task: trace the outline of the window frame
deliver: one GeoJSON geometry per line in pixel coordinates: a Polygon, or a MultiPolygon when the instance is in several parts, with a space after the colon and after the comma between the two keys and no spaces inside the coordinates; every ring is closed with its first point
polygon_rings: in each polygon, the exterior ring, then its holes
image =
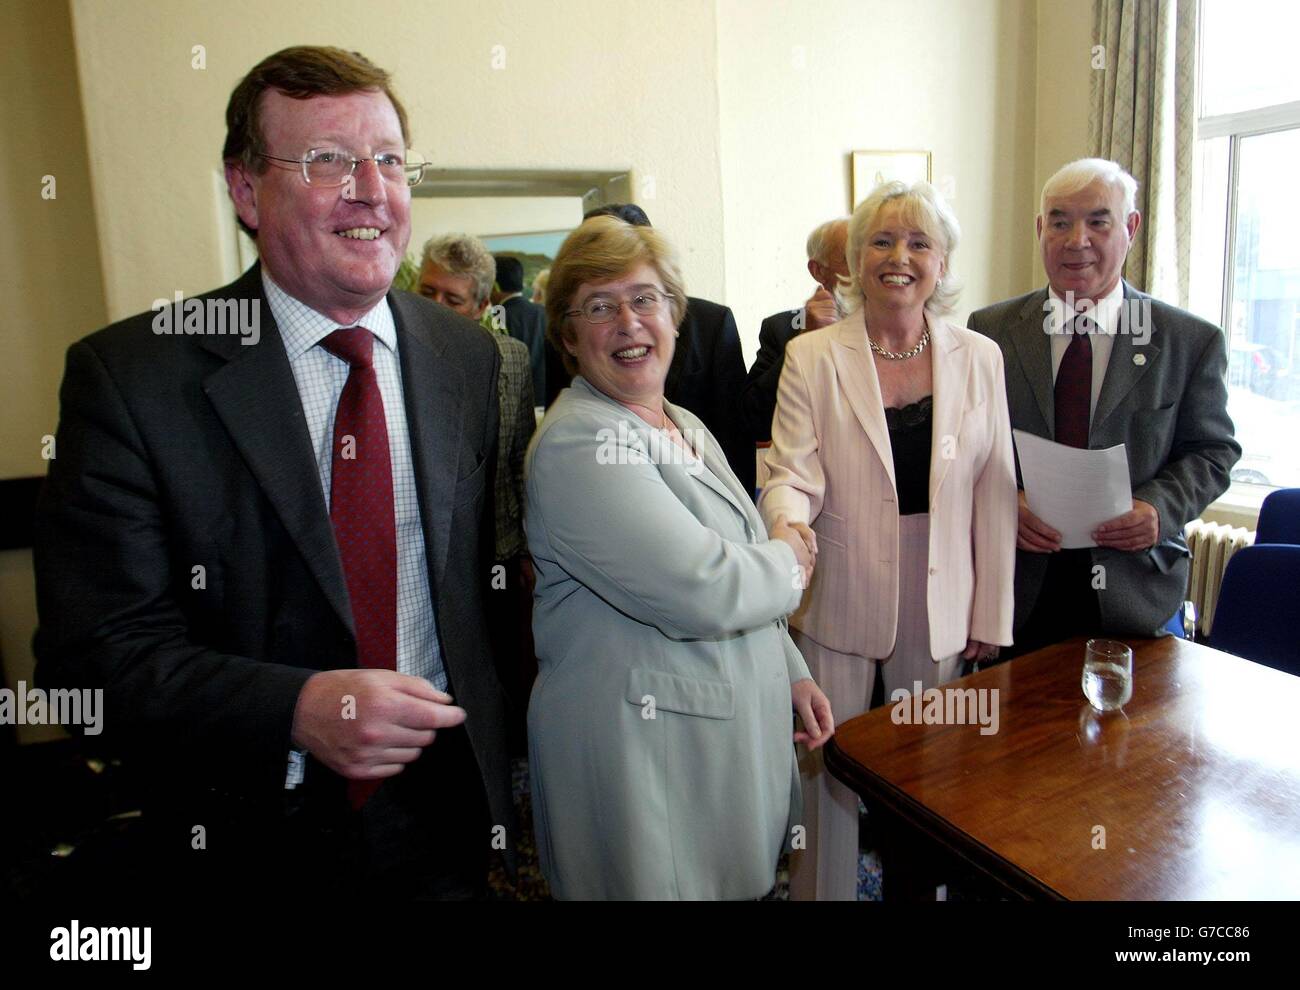
{"type": "MultiPolygon", "coordinates": [[[[1196,82],[1197,88],[1197,117],[1193,143],[1199,148],[1201,141],[1228,138],[1227,204],[1221,221],[1224,243],[1219,322],[1227,348],[1231,346],[1231,320],[1234,301],[1238,215],[1238,193],[1241,147],[1244,139],[1270,133],[1300,128],[1300,100],[1209,116],[1201,116],[1205,34],[1198,30],[1196,82]]],[[[1228,490],[1202,514],[1207,517],[1216,517],[1240,525],[1249,518],[1249,528],[1254,528],[1262,500],[1278,486],[1257,485],[1241,482],[1231,482],[1228,490]]],[[[1193,224],[1206,222],[1205,216],[1193,216],[1193,224]]],[[[1192,162],[1199,164],[1200,154],[1194,154],[1192,162]]]]}

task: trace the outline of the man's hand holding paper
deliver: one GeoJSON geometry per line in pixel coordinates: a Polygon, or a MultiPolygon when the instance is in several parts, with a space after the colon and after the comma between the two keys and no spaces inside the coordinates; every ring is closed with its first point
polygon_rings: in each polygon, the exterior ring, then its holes
{"type": "MultiPolygon", "coordinates": [[[[1058,549],[1105,546],[1121,549],[1142,549],[1138,542],[1151,532],[1150,515],[1156,515],[1153,508],[1132,498],[1125,446],[1119,445],[1103,450],[1081,449],[1059,444],[1016,429],[1014,437],[1024,483],[1017,544],[1022,550],[1043,553],[1058,549]]],[[[1153,536],[1144,546],[1155,543],[1153,536]]]]}
{"type": "Polygon", "coordinates": [[[1151,504],[1134,498],[1132,510],[1103,524],[1094,532],[1093,536],[1098,546],[1127,551],[1145,550],[1158,543],[1159,525],[1159,513],[1151,504]]]}

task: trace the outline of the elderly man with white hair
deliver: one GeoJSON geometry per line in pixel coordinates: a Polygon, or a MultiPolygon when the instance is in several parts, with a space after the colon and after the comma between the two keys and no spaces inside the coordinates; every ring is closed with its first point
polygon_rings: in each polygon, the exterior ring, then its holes
{"type": "Polygon", "coordinates": [[[808,271],[818,287],[802,307],[778,312],[762,320],[759,337],[760,349],[746,379],[743,401],[745,415],[755,442],[769,442],[786,344],[803,331],[819,329],[837,322],[845,315],[843,305],[837,296],[837,287],[849,274],[846,257],[847,218],[838,218],[821,223],[809,234],[806,245],[808,271]]]}
{"type": "Polygon", "coordinates": [[[1133,288],[1120,274],[1141,218],[1136,206],[1137,182],[1116,163],[1099,159],[1082,159],[1063,166],[1044,186],[1036,228],[1049,286],[973,313],[968,325],[997,342],[1002,349],[1012,427],[1077,448],[1097,449],[1125,444],[1132,490],[1132,509],[1098,526],[1093,547],[1061,549],[1061,534],[1029,510],[1022,489],[1019,496],[1014,655],[1077,635],[1157,635],[1181,604],[1187,583],[1189,552],[1181,532],[1229,486],[1229,471],[1241,454],[1226,407],[1226,345],[1221,328],[1133,288]]]}

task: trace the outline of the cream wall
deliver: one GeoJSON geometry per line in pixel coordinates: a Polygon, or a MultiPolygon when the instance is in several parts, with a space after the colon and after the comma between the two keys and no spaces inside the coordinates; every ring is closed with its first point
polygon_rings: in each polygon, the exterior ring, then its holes
{"type": "MultiPolygon", "coordinates": [[[[1037,216],[1039,192],[1047,179],[1065,163],[1089,155],[1088,138],[1092,44],[1092,4],[1078,0],[1039,0],[1037,30],[1037,102],[1035,120],[1034,186],[1032,196],[1032,215],[1037,216]]],[[[1031,228],[1025,238],[1032,263],[1033,285],[1045,285],[1046,279],[1033,233],[1031,228]]]]}
{"type": "Polygon", "coordinates": [[[441,167],[636,169],[641,197],[655,222],[684,246],[686,276],[705,296],[723,294],[723,254],[717,128],[715,20],[711,0],[658,0],[654,3],[575,0],[523,4],[506,0],[415,0],[296,2],[178,0],[164,4],[142,0],[72,0],[91,156],[116,166],[97,175],[96,198],[109,309],[115,318],[147,308],[154,298],[209,288],[221,280],[222,257],[211,177],[218,165],[226,100],[239,77],[264,56],[293,43],[335,44],[358,50],[389,70],[410,114],[414,144],[441,167]],[[194,45],[204,45],[206,69],[191,68],[194,45]]]}
{"type": "Polygon", "coordinates": [[[849,207],[849,153],[856,149],[931,149],[935,185],[949,194],[963,228],[963,239],[953,263],[966,285],[953,318],[964,322],[967,311],[1022,290],[1030,274],[1021,232],[1030,225],[1034,175],[1035,7],[1033,0],[921,0],[905,5],[879,0],[822,0],[815,4],[786,0],[718,0],[719,76],[727,300],[736,312],[748,358],[752,358],[762,317],[803,302],[814,286],[805,269],[804,243],[808,232],[822,220],[846,213],[849,207]]]}
{"type": "Polygon", "coordinates": [[[145,308],[156,297],[205,289],[222,280],[221,200],[215,182],[224,104],[234,83],[259,57],[290,43],[341,43],[390,68],[411,115],[416,145],[446,168],[633,168],[639,202],[682,249],[689,291],[726,302],[736,310],[747,358],[753,358],[761,317],[801,301],[810,290],[801,246],[812,225],[849,207],[848,153],[855,148],[927,148],[934,152],[934,181],[951,194],[965,234],[954,264],[966,285],[956,316],[1039,281],[1032,236],[1035,190],[1057,162],[1085,151],[1091,5],[1077,0],[920,0],[906,8],[876,0],[676,0],[662,4],[565,0],[544,7],[492,0],[467,8],[456,0],[266,4],[237,0],[217,6],[191,0],[160,6],[149,0],[72,0],[91,153],[102,162],[152,154],[170,165],[145,183],[134,169],[105,169],[97,176],[96,205],[109,311],[115,318],[145,308]],[[600,46],[574,25],[600,24],[600,46]],[[194,45],[204,45],[206,69],[192,68],[194,45]]]}
{"type": "Polygon", "coordinates": [[[66,346],[104,322],[105,312],[85,139],[67,5],[41,0],[16,0],[6,4],[0,65],[0,132],[7,137],[7,152],[0,156],[0,190],[5,206],[5,221],[0,227],[0,284],[4,289],[6,316],[0,323],[0,391],[4,411],[0,419],[0,478],[45,474],[40,438],[55,431],[58,389],[66,346]],[[42,198],[45,175],[54,176],[53,199],[42,198]]]}
{"type": "MultiPolygon", "coordinates": [[[[0,132],[8,137],[8,152],[0,157],[0,190],[5,206],[5,223],[0,226],[0,283],[7,313],[0,325],[0,398],[0,479],[45,474],[41,437],[54,432],[57,420],[57,394],[66,346],[106,321],[83,123],[67,4],[39,0],[10,0],[4,7],[4,28],[0,40],[0,132]],[[46,174],[54,177],[52,200],[41,197],[46,174]]],[[[31,635],[36,623],[31,550],[0,551],[0,657],[4,686],[32,680],[31,635]]],[[[57,727],[17,726],[18,740],[28,743],[63,735],[57,727]]]]}

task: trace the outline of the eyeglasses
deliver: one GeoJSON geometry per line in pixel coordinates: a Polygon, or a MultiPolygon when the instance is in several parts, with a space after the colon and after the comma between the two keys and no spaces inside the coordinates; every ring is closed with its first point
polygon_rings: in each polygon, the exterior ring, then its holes
{"type": "Polygon", "coordinates": [[[649,290],[637,293],[631,300],[619,301],[603,296],[592,296],[578,309],[568,311],[564,315],[569,316],[582,315],[590,324],[599,325],[612,321],[624,305],[628,306],[636,315],[649,316],[656,314],[664,302],[669,298],[667,294],[649,290]]]}
{"type": "Polygon", "coordinates": [[[382,152],[370,158],[357,158],[349,152],[335,148],[319,148],[309,150],[299,159],[284,158],[256,152],[258,157],[274,162],[300,166],[305,181],[310,185],[328,187],[344,185],[355,172],[357,166],[364,161],[374,161],[384,179],[392,183],[402,182],[411,187],[421,182],[428,163],[421,154],[412,150],[382,152]]]}

